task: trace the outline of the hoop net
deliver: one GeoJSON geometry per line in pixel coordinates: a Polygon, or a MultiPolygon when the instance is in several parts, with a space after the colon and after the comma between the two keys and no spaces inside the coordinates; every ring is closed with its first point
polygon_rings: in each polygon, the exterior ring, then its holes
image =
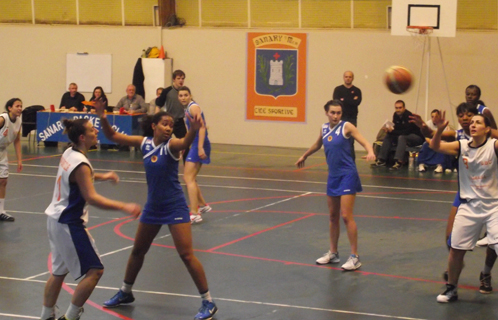
{"type": "Polygon", "coordinates": [[[406,30],[412,34],[415,35],[427,35],[432,33],[433,31],[433,27],[425,26],[407,26],[406,30]]]}

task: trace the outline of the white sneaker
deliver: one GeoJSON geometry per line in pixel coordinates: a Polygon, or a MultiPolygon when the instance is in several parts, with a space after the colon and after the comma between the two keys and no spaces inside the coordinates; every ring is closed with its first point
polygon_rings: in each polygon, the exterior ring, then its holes
{"type": "Polygon", "coordinates": [[[486,235],[485,237],[484,237],[478,241],[476,242],[476,246],[480,247],[484,247],[488,245],[488,240],[486,235]]]}
{"type": "Polygon", "coordinates": [[[441,164],[438,164],[435,170],[433,171],[436,173],[441,173],[443,172],[443,168],[441,164]]]}
{"type": "Polygon", "coordinates": [[[320,258],[316,260],[316,264],[322,265],[332,263],[336,263],[340,262],[339,254],[337,253],[332,253],[330,250],[326,253],[320,258]]]}
{"type": "Polygon", "coordinates": [[[452,172],[457,173],[458,171],[458,169],[456,168],[452,170],[454,171],[452,172]]]}
{"type": "Polygon", "coordinates": [[[201,214],[207,213],[211,211],[213,209],[207,204],[204,206],[200,206],[198,209],[198,213],[201,214]]]}
{"type": "Polygon", "coordinates": [[[190,214],[190,220],[191,224],[199,223],[203,221],[203,220],[200,214],[190,214]]]}
{"type": "Polygon", "coordinates": [[[423,164],[419,164],[418,169],[419,172],[425,172],[426,170],[425,165],[423,164]]]}
{"type": "Polygon", "coordinates": [[[359,259],[359,256],[351,255],[346,262],[346,263],[341,266],[342,269],[346,271],[352,271],[357,269],[361,267],[362,264],[361,263],[359,259]]]}
{"type": "Polygon", "coordinates": [[[447,168],[446,170],[445,168],[445,173],[451,173],[454,171],[451,169],[447,168]]]}

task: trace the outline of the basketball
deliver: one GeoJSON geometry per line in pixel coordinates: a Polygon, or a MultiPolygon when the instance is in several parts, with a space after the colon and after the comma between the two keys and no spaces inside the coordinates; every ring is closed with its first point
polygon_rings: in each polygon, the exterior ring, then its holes
{"type": "Polygon", "coordinates": [[[391,66],[386,70],[385,75],[385,82],[388,88],[392,93],[397,94],[401,94],[405,92],[410,89],[412,82],[413,76],[410,70],[404,67],[398,66],[391,66]]]}

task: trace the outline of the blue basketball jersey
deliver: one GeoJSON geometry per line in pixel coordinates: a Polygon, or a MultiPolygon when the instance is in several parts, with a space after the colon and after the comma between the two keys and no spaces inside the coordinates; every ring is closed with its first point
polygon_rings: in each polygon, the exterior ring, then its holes
{"type": "MultiPolygon", "coordinates": [[[[197,103],[194,102],[196,101],[191,101],[188,105],[185,112],[191,117],[192,117],[192,114],[190,112],[190,107],[193,105],[197,105],[198,107],[197,103]]],[[[209,144],[210,144],[208,137],[208,132],[206,128],[205,140],[204,141],[204,146],[206,146],[209,144]]],[[[198,144],[199,134],[197,131],[194,141],[193,140],[192,145],[196,145],[198,144]]],[[[191,125],[189,120],[188,117],[185,117],[186,124],[188,129],[190,130],[191,125]]],[[[201,116],[205,126],[207,127],[207,125],[204,114],[203,113],[201,109],[201,116]]]]}
{"type": "Polygon", "coordinates": [[[464,130],[462,129],[458,129],[456,132],[456,138],[457,142],[459,140],[470,140],[470,136],[466,134],[464,130]]]}
{"type": "Polygon", "coordinates": [[[143,160],[145,169],[148,188],[148,192],[147,201],[144,208],[144,215],[151,214],[159,215],[171,213],[172,208],[185,208],[188,214],[188,209],[183,191],[178,178],[178,165],[179,159],[173,155],[169,149],[169,140],[157,146],[154,145],[153,138],[147,137],[142,141],[141,150],[143,154],[143,160]]]}
{"type": "Polygon", "coordinates": [[[357,172],[356,166],[351,154],[351,144],[349,139],[353,139],[345,137],[344,131],[345,121],[340,121],[334,128],[330,128],[330,124],[326,123],[322,125],[322,140],[329,170],[329,176],[339,176],[357,172]]]}
{"type": "Polygon", "coordinates": [[[484,105],[479,104],[477,107],[478,114],[483,114],[484,110],[488,108],[484,105]]]}

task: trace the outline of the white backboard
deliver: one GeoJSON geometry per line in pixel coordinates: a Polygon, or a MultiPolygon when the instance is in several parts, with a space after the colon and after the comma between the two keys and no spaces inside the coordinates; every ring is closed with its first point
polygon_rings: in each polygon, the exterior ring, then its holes
{"type": "Polygon", "coordinates": [[[411,32],[407,31],[407,26],[425,26],[432,27],[433,31],[429,36],[438,37],[455,37],[456,31],[457,7],[457,0],[393,0],[392,5],[392,12],[391,35],[411,36],[411,32]]]}

